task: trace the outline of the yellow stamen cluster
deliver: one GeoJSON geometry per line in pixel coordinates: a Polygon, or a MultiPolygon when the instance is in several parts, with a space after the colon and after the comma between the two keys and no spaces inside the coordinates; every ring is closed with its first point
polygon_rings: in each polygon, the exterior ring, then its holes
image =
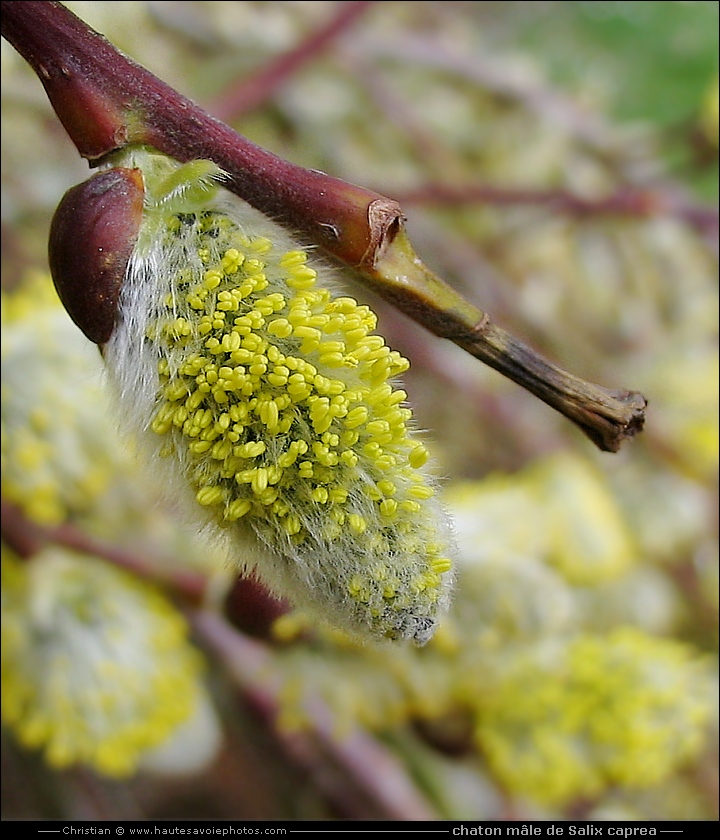
{"type": "Polygon", "coordinates": [[[161,452],[181,463],[198,502],[216,522],[242,532],[250,528],[275,558],[258,568],[270,584],[295,600],[334,605],[335,619],[366,634],[427,640],[447,599],[450,580],[447,537],[428,477],[419,470],[428,459],[426,448],[409,434],[405,391],[393,388],[390,378],[406,370],[409,363],[372,332],[377,320],[368,307],[320,287],[306,253],[273,226],[268,236],[252,233],[227,210],[203,207],[154,218],[147,223],[162,235],[136,249],[136,272],[160,287],[144,333],[155,354],[158,386],[150,429],[163,440],[161,452]],[[143,265],[170,267],[161,277],[143,275],[143,265]]]}
{"type": "Polygon", "coordinates": [[[526,792],[542,802],[557,803],[597,796],[607,784],[645,787],[658,784],[699,749],[710,714],[708,673],[689,647],[677,641],[653,638],[627,626],[606,636],[580,635],[561,651],[538,650],[514,661],[510,670],[488,698],[477,728],[477,740],[495,773],[508,790],[526,792]]]}
{"type": "Polygon", "coordinates": [[[41,749],[48,763],[58,769],[81,763],[109,776],[125,776],[135,771],[145,755],[168,740],[193,715],[204,693],[198,678],[199,658],[187,641],[187,628],[179,613],[156,591],[108,565],[53,547],[24,564],[4,554],[2,562],[2,718],[26,747],[41,749]]]}
{"type": "Polygon", "coordinates": [[[2,491],[5,498],[22,508],[25,515],[41,525],[56,526],[70,517],[93,518],[103,510],[103,526],[123,522],[132,509],[127,487],[134,488],[128,476],[135,474],[134,462],[116,435],[116,425],[106,405],[102,364],[96,349],[74,326],[60,304],[48,275],[38,273],[27,277],[12,293],[2,294],[2,408],[0,412],[2,431],[2,491]]]}

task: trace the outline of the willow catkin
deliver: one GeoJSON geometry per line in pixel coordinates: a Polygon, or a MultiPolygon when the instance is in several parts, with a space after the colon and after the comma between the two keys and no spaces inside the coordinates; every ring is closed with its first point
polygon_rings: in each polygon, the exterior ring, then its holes
{"type": "Polygon", "coordinates": [[[144,186],[142,220],[123,279],[115,321],[103,353],[121,397],[122,412],[131,426],[141,429],[154,463],[166,472],[168,487],[183,487],[203,522],[222,532],[240,569],[251,569],[277,593],[335,625],[365,637],[428,641],[448,603],[452,581],[449,526],[436,498],[436,484],[425,467],[428,452],[413,430],[405,393],[393,384],[409,363],[373,332],[377,319],[369,308],[335,292],[332,270],[302,247],[282,228],[221,187],[223,173],[208,160],[181,165],[164,156],[138,148],[117,160],[131,183],[140,169],[144,186]]]}

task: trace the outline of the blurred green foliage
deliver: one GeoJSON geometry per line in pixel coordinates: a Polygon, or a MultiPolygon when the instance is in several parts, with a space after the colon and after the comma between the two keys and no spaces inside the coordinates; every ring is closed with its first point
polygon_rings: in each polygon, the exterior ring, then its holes
{"type": "Polygon", "coordinates": [[[711,83],[717,71],[717,32],[719,3],[715,2],[611,2],[584,2],[525,4],[543,7],[543,13],[536,12],[531,25],[518,24],[519,36],[516,45],[525,46],[541,57],[553,78],[560,84],[581,84],[591,66],[595,84],[604,88],[609,113],[623,120],[647,120],[665,126],[692,120],[701,105],[703,92],[711,83]]]}
{"type": "Polygon", "coordinates": [[[551,78],[561,84],[582,92],[590,75],[592,90],[601,100],[608,113],[623,123],[644,121],[660,134],[665,155],[673,167],[680,168],[700,194],[717,200],[718,190],[717,164],[700,173],[693,171],[694,151],[687,148],[687,134],[696,123],[718,74],[718,3],[714,0],[695,2],[644,2],[633,0],[590,0],[590,2],[528,3],[517,5],[543,7],[529,14],[532,20],[518,21],[516,46],[523,46],[541,59],[551,78]]]}

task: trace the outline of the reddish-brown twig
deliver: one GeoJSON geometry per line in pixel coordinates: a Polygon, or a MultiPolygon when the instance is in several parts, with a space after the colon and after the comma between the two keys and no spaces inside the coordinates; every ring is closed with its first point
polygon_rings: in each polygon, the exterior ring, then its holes
{"type": "Polygon", "coordinates": [[[96,164],[129,144],[147,144],[183,162],[206,157],[228,172],[227,187],[265,213],[296,229],[356,272],[360,280],[436,335],[450,340],[523,387],[570,419],[602,450],[613,451],[643,428],[646,402],[641,393],[625,390],[611,390],[585,381],[554,364],[492,322],[488,314],[476,308],[420,261],[407,235],[400,205],[384,196],[315,171],[302,169],[257,147],[123,55],[58,3],[45,0],[31,3],[3,0],[2,33],[36,70],[59,117],[81,154],[96,164]]]}

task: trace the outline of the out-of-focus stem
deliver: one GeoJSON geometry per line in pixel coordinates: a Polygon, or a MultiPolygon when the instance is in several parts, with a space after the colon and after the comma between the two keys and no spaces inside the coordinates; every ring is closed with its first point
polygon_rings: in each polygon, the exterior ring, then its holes
{"type": "MultiPolygon", "coordinates": [[[[368,734],[359,730],[353,730],[339,737],[326,707],[318,698],[309,698],[306,704],[310,732],[318,744],[349,777],[360,790],[370,797],[386,819],[399,820],[425,820],[437,818],[428,804],[409,779],[405,770],[396,757],[368,734]]],[[[187,614],[201,642],[224,662],[233,678],[257,708],[261,709],[268,725],[273,728],[279,738],[289,738],[278,726],[280,696],[282,688],[269,651],[266,646],[237,632],[219,616],[208,611],[192,610],[187,614]]],[[[307,770],[313,770],[311,761],[307,770]]]]}
{"type": "Polygon", "coordinates": [[[77,552],[104,559],[142,578],[147,578],[166,587],[189,603],[199,605],[205,601],[208,587],[208,579],[201,575],[188,571],[178,571],[168,564],[161,566],[145,560],[135,553],[91,537],[75,526],[68,523],[52,528],[43,527],[28,519],[18,506],[2,499],[2,541],[22,557],[29,558],[49,545],[59,545],[77,552]]]}
{"type": "Polygon", "coordinates": [[[280,55],[249,78],[233,85],[206,105],[209,112],[224,120],[231,121],[266,102],[278,88],[304,64],[315,59],[319,53],[330,45],[341,34],[374,5],[374,0],[353,0],[353,2],[340,2],[336,4],[338,10],[325,25],[311,34],[293,49],[280,55]]]}
{"type": "Polygon", "coordinates": [[[482,184],[455,186],[439,183],[429,183],[418,188],[394,195],[394,199],[405,205],[455,206],[472,203],[480,205],[529,207],[534,206],[547,208],[552,212],[582,218],[597,216],[607,216],[637,218],[648,218],[656,216],[667,216],[680,219],[704,236],[717,238],[719,221],[717,208],[693,202],[687,198],[674,192],[666,185],[641,188],[622,187],[616,192],[600,198],[588,198],[560,189],[537,190],[527,189],[515,189],[482,184]]]}

